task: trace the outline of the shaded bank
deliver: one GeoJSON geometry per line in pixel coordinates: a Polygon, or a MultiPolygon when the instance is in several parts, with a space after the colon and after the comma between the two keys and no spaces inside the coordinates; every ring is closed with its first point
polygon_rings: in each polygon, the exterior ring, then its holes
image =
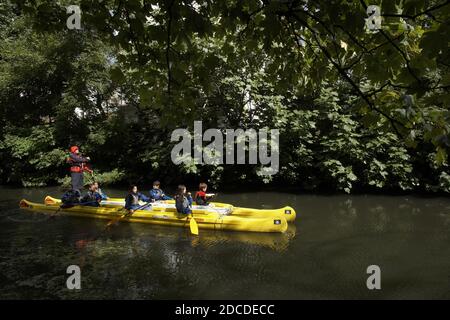
{"type": "Polygon", "coordinates": [[[204,1],[195,12],[189,2],[175,2],[168,8],[166,0],[152,6],[136,1],[124,2],[118,7],[111,1],[82,1],[83,30],[67,30],[64,4],[53,0],[44,0],[40,3],[6,0],[0,12],[0,183],[27,186],[42,186],[61,183],[68,170],[64,160],[71,145],[78,144],[91,159],[102,183],[139,183],[160,179],[165,184],[194,183],[204,180],[215,186],[240,188],[242,184],[298,186],[305,191],[324,191],[355,192],[367,191],[450,192],[450,181],[448,157],[450,145],[448,48],[443,40],[448,33],[448,4],[422,0],[405,3],[385,2],[381,6],[384,13],[403,11],[404,19],[386,16],[384,34],[367,32],[363,24],[368,15],[362,1],[312,1],[305,7],[301,1],[248,1],[204,1]],[[272,177],[258,175],[260,165],[198,165],[189,161],[182,165],[174,165],[170,156],[174,144],[170,140],[173,130],[186,128],[193,132],[194,121],[202,121],[204,128],[258,130],[266,128],[279,130],[280,171],[272,177]],[[164,41],[149,41],[167,33],[168,29],[173,32],[169,47],[164,41]],[[136,13],[131,33],[126,15],[136,13]],[[158,22],[149,27],[144,16],[153,16],[158,22]],[[169,29],[167,17],[173,14],[174,20],[169,29]],[[301,33],[304,44],[295,41],[301,33]],[[433,11],[433,17],[423,13],[433,11]],[[116,12],[111,17],[104,12],[116,12]]]}

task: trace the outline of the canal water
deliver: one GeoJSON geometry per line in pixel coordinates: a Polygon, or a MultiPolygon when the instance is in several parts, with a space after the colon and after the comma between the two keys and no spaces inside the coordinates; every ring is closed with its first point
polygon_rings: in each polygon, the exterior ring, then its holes
{"type": "MultiPolygon", "coordinates": [[[[355,195],[324,196],[269,192],[230,194],[220,194],[217,201],[231,203],[239,207],[274,208],[290,205],[298,212],[297,220],[285,234],[262,234],[235,232],[200,231],[200,237],[191,236],[187,229],[139,224],[120,223],[102,234],[106,221],[60,216],[49,220],[46,215],[18,209],[19,200],[24,198],[41,203],[46,194],[60,196],[57,188],[21,189],[0,188],[0,299],[298,299],[450,299],[450,198],[438,197],[355,195]],[[78,265],[81,269],[81,290],[69,290],[66,286],[68,265],[78,265]],[[366,283],[368,277],[367,268],[372,265],[379,266],[381,290],[368,290],[366,283]],[[99,238],[82,247],[76,245],[80,240],[93,238],[100,234],[99,238]]],[[[124,190],[106,189],[110,196],[124,196],[124,190]]]]}

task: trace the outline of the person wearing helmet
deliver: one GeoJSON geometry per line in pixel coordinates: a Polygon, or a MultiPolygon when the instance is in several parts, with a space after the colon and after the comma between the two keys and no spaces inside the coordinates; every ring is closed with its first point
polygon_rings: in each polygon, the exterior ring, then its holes
{"type": "Polygon", "coordinates": [[[90,161],[90,157],[83,157],[80,152],[78,146],[72,146],[70,149],[70,153],[68,159],[67,157],[67,162],[70,166],[71,178],[71,182],[72,190],[76,190],[80,191],[84,185],[84,180],[83,173],[84,171],[93,172],[88,168],[86,167],[86,163],[90,161]]]}

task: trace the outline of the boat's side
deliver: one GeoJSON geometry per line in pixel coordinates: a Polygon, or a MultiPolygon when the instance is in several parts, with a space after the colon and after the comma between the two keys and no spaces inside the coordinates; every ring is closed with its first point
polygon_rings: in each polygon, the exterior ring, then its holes
{"type": "Polygon", "coordinates": [[[277,209],[259,209],[239,207],[235,207],[233,211],[232,210],[232,215],[239,216],[262,216],[260,217],[269,216],[282,216],[289,222],[293,222],[296,218],[296,212],[293,208],[289,206],[285,206],[285,207],[277,209]]]}
{"type": "MultiPolygon", "coordinates": [[[[230,204],[220,204],[220,206],[214,206],[216,205],[208,206],[204,206],[194,205],[193,208],[199,210],[208,210],[213,211],[218,210],[225,213],[226,209],[232,210],[233,206],[230,204]]],[[[125,204],[125,200],[121,198],[109,198],[108,200],[104,200],[100,203],[103,205],[110,206],[123,207],[125,204]]],[[[175,208],[175,204],[173,200],[166,200],[164,201],[157,201],[151,204],[153,206],[169,208],[175,208]]],[[[48,205],[59,204],[61,203],[61,200],[50,196],[45,196],[44,203],[48,205]]],[[[141,201],[140,201],[141,206],[146,203],[141,201]]]]}
{"type": "MultiPolygon", "coordinates": [[[[242,217],[230,215],[223,215],[215,213],[196,213],[194,210],[193,215],[200,229],[205,229],[260,232],[285,232],[287,229],[287,221],[283,216],[271,217],[242,217]]],[[[20,203],[20,207],[28,210],[48,212],[55,212],[59,210],[58,214],[92,218],[109,219],[114,219],[122,216],[125,212],[119,209],[113,210],[110,208],[102,207],[74,206],[70,208],[59,209],[59,206],[33,203],[23,199],[20,203]]],[[[121,219],[124,221],[183,227],[189,227],[189,217],[162,209],[149,211],[145,210],[138,210],[132,215],[121,219]]]]}
{"type": "MultiPolygon", "coordinates": [[[[212,212],[216,212],[221,214],[225,213],[228,209],[232,216],[249,217],[273,217],[284,216],[288,222],[293,222],[296,218],[296,212],[293,208],[288,206],[277,209],[259,209],[238,207],[234,207],[230,204],[218,203],[212,203],[212,206],[193,206],[193,213],[212,212]]],[[[111,198],[106,202],[101,202],[111,207],[115,206],[120,207],[124,205],[124,199],[118,198],[111,198]]],[[[159,206],[166,206],[166,211],[171,211],[176,212],[175,207],[173,204],[173,200],[157,202],[159,206]]],[[[60,200],[47,195],[44,201],[47,205],[61,204],[60,200]]]]}

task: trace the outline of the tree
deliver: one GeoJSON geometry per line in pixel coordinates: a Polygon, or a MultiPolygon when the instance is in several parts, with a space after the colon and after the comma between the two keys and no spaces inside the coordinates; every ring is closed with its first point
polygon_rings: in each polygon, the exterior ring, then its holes
{"type": "MultiPolygon", "coordinates": [[[[74,136],[64,140],[56,133],[56,146],[61,147],[74,140],[83,141],[90,152],[104,157],[99,164],[106,171],[111,163],[134,179],[161,175],[172,176],[182,173],[196,179],[200,176],[211,176],[216,183],[231,184],[237,181],[296,183],[302,182],[304,188],[330,188],[349,192],[353,187],[392,190],[448,190],[448,153],[450,148],[449,79],[449,53],[447,45],[450,4],[442,0],[371,2],[381,8],[381,30],[368,30],[372,15],[365,1],[325,0],[220,0],[174,0],[144,1],[136,0],[78,1],[82,11],[82,30],[67,30],[65,6],[70,2],[45,0],[33,1],[18,0],[7,2],[19,18],[33,27],[21,26],[27,37],[14,35],[9,44],[16,56],[22,40],[22,52],[39,52],[49,50],[41,60],[47,63],[36,63],[35,82],[26,99],[16,98],[21,89],[10,80],[3,81],[9,89],[0,98],[6,114],[2,119],[6,126],[17,121],[6,105],[21,108],[31,126],[42,125],[42,116],[49,116],[52,130],[59,133],[69,127],[74,136]],[[193,166],[177,167],[170,163],[168,137],[174,128],[192,128],[194,120],[202,120],[212,128],[280,128],[281,133],[282,171],[272,180],[257,175],[257,166],[193,166]],[[45,48],[30,49],[30,37],[44,37],[51,44],[45,48]],[[126,113],[109,98],[120,96],[128,106],[126,113]],[[54,112],[46,114],[43,105],[55,106],[54,112]],[[121,143],[109,142],[120,137],[121,143]],[[82,110],[80,118],[74,110],[82,110]]],[[[0,21],[15,31],[21,29],[8,12],[0,21]]],[[[28,73],[17,73],[4,64],[5,70],[15,75],[22,86],[28,73]]]]}

